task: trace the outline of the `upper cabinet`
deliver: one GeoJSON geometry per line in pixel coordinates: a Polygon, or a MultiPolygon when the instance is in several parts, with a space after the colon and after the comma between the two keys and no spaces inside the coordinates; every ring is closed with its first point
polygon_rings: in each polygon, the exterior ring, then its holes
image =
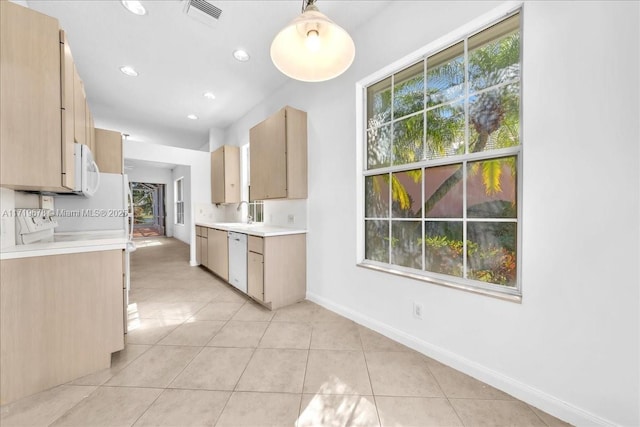
{"type": "Polygon", "coordinates": [[[7,1],[0,1],[0,98],[0,185],[21,190],[38,190],[61,191],[69,184],[63,177],[63,141],[61,137],[61,61],[58,20],[7,1]]]}
{"type": "Polygon", "coordinates": [[[0,186],[21,190],[66,192],[74,188],[74,142],[84,143],[93,148],[93,119],[87,105],[83,86],[74,64],[66,35],[60,31],[58,20],[8,1],[0,1],[0,119],[0,186]]]}
{"type": "Polygon", "coordinates": [[[252,128],[250,132],[250,200],[281,199],[281,198],[298,199],[307,198],[307,113],[287,106],[252,128]]]}
{"type": "Polygon", "coordinates": [[[239,147],[224,145],[211,153],[211,199],[212,203],[240,203],[240,154],[239,147]]]}
{"type": "Polygon", "coordinates": [[[115,131],[100,129],[95,129],[94,157],[100,171],[101,172],[119,174],[123,174],[123,154],[122,137],[120,133],[115,131]]]}

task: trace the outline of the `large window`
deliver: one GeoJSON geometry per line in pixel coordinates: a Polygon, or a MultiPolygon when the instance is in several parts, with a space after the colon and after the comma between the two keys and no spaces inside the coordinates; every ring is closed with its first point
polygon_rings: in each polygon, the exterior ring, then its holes
{"type": "Polygon", "coordinates": [[[519,295],[519,195],[522,152],[520,137],[521,71],[520,14],[515,14],[478,32],[471,34],[440,50],[434,50],[420,60],[364,87],[366,123],[363,138],[363,252],[360,259],[363,265],[421,278],[438,283],[493,293],[519,295]]]}
{"type": "Polygon", "coordinates": [[[183,189],[183,178],[175,179],[175,224],[180,225],[184,225],[184,212],[183,189]]]}

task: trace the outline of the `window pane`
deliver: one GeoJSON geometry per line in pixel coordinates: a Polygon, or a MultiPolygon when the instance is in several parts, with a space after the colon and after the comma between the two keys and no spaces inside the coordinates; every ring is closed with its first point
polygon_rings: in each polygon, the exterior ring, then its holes
{"type": "Polygon", "coordinates": [[[427,158],[432,159],[445,157],[457,154],[463,154],[465,146],[464,142],[465,138],[465,128],[464,105],[463,101],[453,104],[449,104],[427,111],[427,158]]]}
{"type": "Polygon", "coordinates": [[[402,266],[419,269],[422,269],[422,229],[421,222],[415,221],[392,221],[392,255],[391,263],[402,266]]]}
{"type": "Polygon", "coordinates": [[[391,77],[386,79],[367,88],[367,126],[369,128],[376,127],[391,120],[391,77]]]}
{"type": "Polygon", "coordinates": [[[440,221],[438,222],[425,222],[425,270],[438,273],[459,277],[463,277],[463,226],[461,221],[440,221]]]}
{"type": "Polygon", "coordinates": [[[365,220],[365,258],[368,260],[377,261],[387,263],[389,262],[389,222],[387,221],[365,220]]]}
{"type": "Polygon", "coordinates": [[[517,157],[500,158],[474,162],[470,162],[467,177],[467,216],[471,218],[517,218],[517,210],[516,196],[517,188],[516,177],[517,165],[517,157]]]}
{"type": "Polygon", "coordinates": [[[468,222],[467,227],[468,238],[467,242],[468,270],[468,277],[475,280],[512,287],[516,286],[517,269],[516,262],[516,238],[517,230],[516,223],[476,222],[468,222]]]}
{"type": "Polygon", "coordinates": [[[371,129],[367,131],[367,169],[372,169],[389,166],[391,159],[391,137],[390,133],[391,129],[390,125],[380,127],[371,129]]]}
{"type": "Polygon", "coordinates": [[[440,166],[425,169],[425,201],[424,205],[425,217],[434,218],[461,218],[463,213],[463,184],[462,180],[463,176],[462,164],[455,164],[453,165],[440,166]]]}
{"type": "Polygon", "coordinates": [[[449,102],[463,96],[464,92],[464,47],[463,43],[459,43],[451,47],[428,58],[427,61],[427,102],[429,107],[449,102]]]}
{"type": "Polygon", "coordinates": [[[378,175],[365,177],[365,216],[368,218],[389,218],[389,174],[385,174],[383,175],[378,175]]]}
{"type": "Polygon", "coordinates": [[[416,169],[408,171],[395,173],[392,174],[392,193],[393,197],[392,204],[392,214],[394,218],[410,218],[421,217],[422,191],[422,169],[416,169]]]}
{"type": "Polygon", "coordinates": [[[393,118],[397,119],[415,112],[422,110],[424,107],[424,63],[420,62],[398,73],[394,77],[394,109],[393,118]]]}
{"type": "Polygon", "coordinates": [[[497,84],[515,80],[519,78],[520,68],[520,56],[519,17],[516,15],[470,38],[468,43],[469,49],[469,82],[471,91],[477,91],[497,84]]]}
{"type": "Polygon", "coordinates": [[[394,132],[393,153],[394,155],[393,164],[404,164],[416,162],[422,160],[423,156],[423,142],[424,136],[423,121],[423,114],[418,114],[394,123],[394,132]]]}
{"type": "Polygon", "coordinates": [[[519,145],[520,124],[520,89],[519,84],[512,84],[469,97],[469,152],[479,152],[519,145]]]}

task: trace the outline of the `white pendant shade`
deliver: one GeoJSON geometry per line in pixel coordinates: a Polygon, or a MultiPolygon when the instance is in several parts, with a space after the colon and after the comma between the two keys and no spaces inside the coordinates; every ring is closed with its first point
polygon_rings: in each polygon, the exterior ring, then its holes
{"type": "Polygon", "coordinates": [[[334,23],[323,14],[319,12],[314,5],[309,5],[301,15],[296,18],[286,27],[277,34],[272,43],[270,52],[273,63],[284,74],[294,79],[309,82],[316,82],[328,80],[338,76],[349,68],[355,58],[355,46],[349,34],[342,28],[334,23]]]}

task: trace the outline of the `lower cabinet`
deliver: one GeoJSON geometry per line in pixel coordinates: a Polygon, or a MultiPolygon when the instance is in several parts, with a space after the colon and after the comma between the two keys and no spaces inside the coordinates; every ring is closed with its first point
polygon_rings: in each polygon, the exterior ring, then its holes
{"type": "MultiPolygon", "coordinates": [[[[248,235],[247,244],[247,250],[244,254],[247,258],[247,294],[253,299],[272,310],[304,300],[306,296],[306,234],[291,234],[263,237],[248,235]]],[[[229,264],[230,260],[228,235],[228,231],[200,226],[196,226],[196,261],[229,283],[229,264]]]]}
{"type": "Polygon", "coordinates": [[[247,283],[249,296],[260,301],[264,301],[264,258],[262,254],[249,251],[248,254],[248,260],[247,267],[248,265],[247,283]]]}
{"type": "Polygon", "coordinates": [[[111,363],[111,353],[124,349],[123,286],[123,260],[122,250],[105,251],[0,260],[0,340],[2,347],[0,358],[0,404],[4,404],[109,367],[111,363]]]}
{"type": "Polygon", "coordinates": [[[196,226],[196,263],[205,267],[208,267],[209,263],[208,262],[208,227],[196,226]]]}
{"type": "Polygon", "coordinates": [[[249,236],[248,243],[248,295],[273,310],[303,300],[306,296],[306,234],[287,235],[263,237],[249,236]]]}
{"type": "Polygon", "coordinates": [[[207,267],[213,272],[226,281],[229,281],[229,270],[228,247],[228,232],[223,230],[214,229],[208,228],[208,263],[207,267]]]}

